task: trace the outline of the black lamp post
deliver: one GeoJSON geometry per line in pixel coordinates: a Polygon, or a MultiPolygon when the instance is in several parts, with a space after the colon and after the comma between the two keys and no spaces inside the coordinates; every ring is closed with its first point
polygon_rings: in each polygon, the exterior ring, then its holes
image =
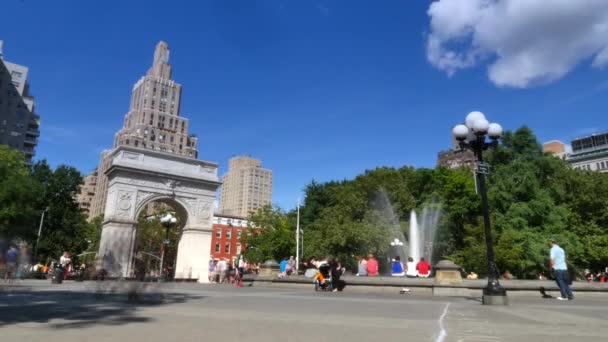
{"type": "MultiPolygon", "coordinates": [[[[395,256],[399,256],[401,259],[401,251],[403,247],[404,243],[397,238],[394,239],[394,240],[390,242],[390,245],[395,248],[394,249],[395,256]]],[[[405,256],[402,257],[405,259],[405,256]]]]}
{"type": "Polygon", "coordinates": [[[168,234],[169,234],[169,229],[176,225],[177,219],[170,213],[168,213],[160,219],[161,224],[165,229],[165,237],[163,241],[163,247],[160,260],[161,278],[166,278],[167,275],[164,274],[164,258],[165,252],[170,242],[168,234]]]}
{"type": "Polygon", "coordinates": [[[483,161],[483,151],[498,145],[498,139],[503,135],[503,129],[498,123],[489,123],[484,114],[477,111],[468,114],[465,120],[465,125],[461,124],[454,127],[452,131],[453,135],[460,143],[461,148],[472,150],[477,160],[475,171],[479,193],[481,198],[482,204],[487,252],[488,276],[488,283],[483,290],[483,304],[506,304],[506,290],[499,284],[499,272],[495,260],[493,248],[493,242],[491,234],[491,229],[485,177],[489,172],[489,165],[483,161]],[[491,139],[488,143],[486,140],[486,135],[491,139]]]}

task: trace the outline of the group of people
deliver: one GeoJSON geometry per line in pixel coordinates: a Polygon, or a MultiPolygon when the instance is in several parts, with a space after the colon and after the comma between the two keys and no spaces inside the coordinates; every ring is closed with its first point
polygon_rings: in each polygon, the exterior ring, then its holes
{"type": "Polygon", "coordinates": [[[232,259],[224,258],[215,259],[212,255],[209,260],[208,273],[210,283],[227,284],[231,284],[238,283],[244,274],[249,273],[259,273],[260,265],[258,264],[251,263],[245,260],[241,254],[232,259]]]}
{"type": "MultiPolygon", "coordinates": [[[[408,257],[408,262],[404,265],[399,256],[396,256],[391,262],[391,276],[400,277],[405,276],[409,278],[415,278],[419,277],[424,278],[428,278],[430,275],[431,266],[423,257],[416,263],[412,257],[408,257]]],[[[379,266],[377,260],[372,253],[365,257],[359,257],[358,266],[356,276],[379,276],[379,266]]]]}
{"type": "Polygon", "coordinates": [[[56,267],[62,267],[63,271],[63,277],[66,279],[71,276],[77,270],[84,269],[84,265],[73,265],[72,257],[70,253],[65,251],[57,261],[47,257],[47,261],[43,263],[44,257],[40,257],[38,261],[33,263],[31,261],[30,251],[26,243],[12,243],[3,250],[0,247],[0,278],[5,280],[6,282],[10,282],[15,279],[20,279],[26,277],[46,278],[52,275],[56,267]]]}

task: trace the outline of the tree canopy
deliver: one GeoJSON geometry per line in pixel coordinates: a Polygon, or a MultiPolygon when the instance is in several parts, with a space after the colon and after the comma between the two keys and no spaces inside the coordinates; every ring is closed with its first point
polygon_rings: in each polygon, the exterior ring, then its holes
{"type": "MultiPolygon", "coordinates": [[[[486,271],[486,250],[480,199],[476,192],[474,176],[470,169],[414,168],[405,166],[400,168],[382,167],[367,171],[351,180],[323,182],[313,181],[305,187],[305,200],[301,209],[301,226],[305,233],[304,257],[332,255],[353,266],[355,257],[373,253],[385,256],[389,251],[390,241],[399,230],[406,238],[410,211],[414,208],[419,214],[426,206],[440,206],[442,211],[434,244],[434,262],[444,258],[453,260],[466,269],[482,274],[486,271]]],[[[548,271],[548,252],[550,239],[555,238],[566,249],[569,264],[578,268],[603,269],[608,263],[608,174],[573,169],[563,160],[544,153],[532,131],[527,127],[522,127],[513,132],[507,132],[496,149],[486,152],[486,158],[491,165],[491,173],[487,181],[495,252],[499,269],[506,270],[519,277],[532,278],[542,271],[548,271]]],[[[251,221],[263,231],[245,238],[249,255],[260,261],[271,257],[276,259],[295,254],[295,210],[285,212],[281,209],[267,207],[252,215],[251,221]]]]}
{"type": "Polygon", "coordinates": [[[38,246],[38,256],[45,257],[58,258],[64,250],[76,254],[88,249],[88,232],[92,229],[74,199],[82,182],[82,176],[75,168],[63,165],[59,166],[53,170],[46,161],[42,160],[30,167],[26,165],[21,153],[10,150],[5,146],[0,146],[0,239],[7,242],[17,240],[27,242],[34,250],[38,233],[42,212],[46,210],[38,246]]]}

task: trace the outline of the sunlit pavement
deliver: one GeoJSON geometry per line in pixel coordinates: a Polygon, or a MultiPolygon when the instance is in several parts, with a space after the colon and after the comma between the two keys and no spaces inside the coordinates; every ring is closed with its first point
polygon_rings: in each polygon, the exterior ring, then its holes
{"type": "Polygon", "coordinates": [[[0,284],[0,335],[3,341],[220,341],[437,341],[604,341],[608,335],[608,294],[580,294],[575,301],[560,301],[529,295],[512,295],[510,306],[482,306],[476,299],[432,297],[413,294],[403,295],[396,293],[368,294],[345,291],[338,293],[315,293],[313,288],[266,288],[187,284],[146,284],[135,288],[133,284],[103,283],[65,283],[57,286],[44,281],[28,281],[8,287],[0,284]]]}

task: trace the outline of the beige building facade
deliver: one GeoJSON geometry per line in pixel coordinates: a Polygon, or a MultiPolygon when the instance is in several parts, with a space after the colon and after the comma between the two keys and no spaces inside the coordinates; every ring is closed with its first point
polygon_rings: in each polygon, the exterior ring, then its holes
{"type": "Polygon", "coordinates": [[[76,196],[76,200],[81,210],[91,218],[90,214],[91,204],[95,195],[97,179],[98,178],[97,169],[95,169],[88,175],[83,178],[83,184],[81,185],[79,193],[76,196]]]}
{"type": "MultiPolygon", "coordinates": [[[[144,76],[133,86],[129,112],[125,115],[123,127],[115,134],[113,149],[124,146],[170,154],[188,158],[197,159],[198,155],[198,142],[197,137],[188,133],[189,125],[189,119],[180,116],[182,86],[172,79],[172,68],[169,62],[170,51],[167,43],[162,41],[157,44],[154,54],[152,66],[144,76]]],[[[90,218],[103,214],[106,202],[108,184],[106,172],[111,163],[107,157],[113,150],[103,151],[98,168],[97,188],[90,209],[90,218]]]]}
{"type": "Polygon", "coordinates": [[[228,172],[223,176],[221,189],[219,210],[221,214],[248,217],[250,213],[255,211],[263,206],[271,204],[272,194],[272,171],[267,169],[262,168],[262,164],[260,160],[252,158],[248,156],[238,156],[230,159],[228,172]]]}
{"type": "Polygon", "coordinates": [[[565,158],[567,153],[566,144],[558,140],[552,140],[547,142],[543,143],[543,152],[548,153],[560,158],[565,158]]]}

